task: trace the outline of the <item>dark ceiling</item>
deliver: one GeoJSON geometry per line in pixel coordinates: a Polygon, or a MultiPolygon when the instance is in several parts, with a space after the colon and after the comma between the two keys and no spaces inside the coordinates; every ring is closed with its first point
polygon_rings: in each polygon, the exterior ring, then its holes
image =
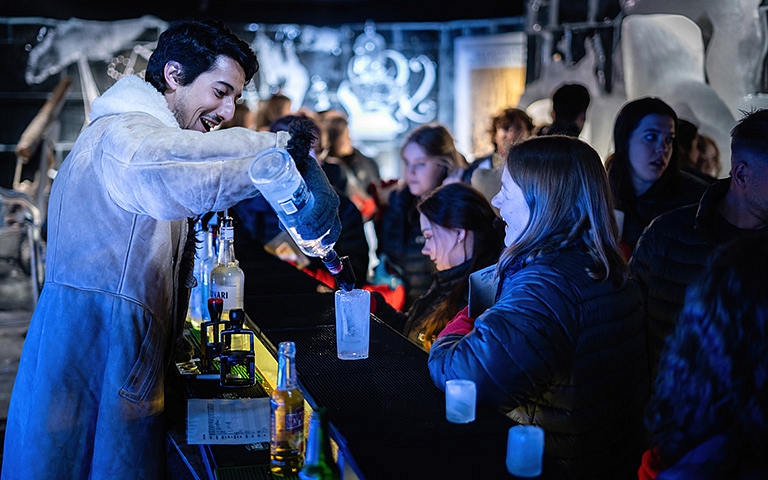
{"type": "Polygon", "coordinates": [[[232,0],[157,0],[148,5],[138,0],[109,1],[99,0],[5,0],[0,15],[9,17],[30,16],[61,19],[76,18],[95,20],[112,20],[136,18],[146,14],[153,15],[165,20],[216,18],[225,22],[250,23],[304,23],[318,25],[335,25],[349,23],[360,23],[370,20],[378,23],[387,22],[438,22],[471,19],[518,17],[525,14],[525,0],[482,0],[476,3],[469,0],[232,0]]]}

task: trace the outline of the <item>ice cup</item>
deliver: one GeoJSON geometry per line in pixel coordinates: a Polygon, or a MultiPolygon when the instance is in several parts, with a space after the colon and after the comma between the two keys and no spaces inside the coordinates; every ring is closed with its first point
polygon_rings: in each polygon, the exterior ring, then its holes
{"type": "Polygon", "coordinates": [[[526,478],[532,478],[541,475],[542,469],[542,463],[544,448],[544,430],[538,426],[518,425],[510,428],[508,436],[507,452],[506,457],[506,465],[509,473],[516,476],[526,478]]]}
{"type": "Polygon", "coordinates": [[[470,380],[458,379],[447,380],[445,389],[446,397],[446,418],[449,422],[456,423],[469,423],[475,420],[476,402],[476,386],[474,382],[470,380]]]}
{"type": "Polygon", "coordinates": [[[338,358],[343,360],[364,359],[368,357],[369,351],[370,323],[370,292],[362,289],[353,289],[349,291],[339,290],[335,292],[336,339],[338,358]]]}

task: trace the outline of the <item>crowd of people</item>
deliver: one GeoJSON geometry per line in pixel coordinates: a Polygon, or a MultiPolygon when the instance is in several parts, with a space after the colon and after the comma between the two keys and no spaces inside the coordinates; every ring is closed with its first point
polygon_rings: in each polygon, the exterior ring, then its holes
{"type": "MultiPolygon", "coordinates": [[[[768,249],[768,109],[748,113],[731,129],[731,171],[721,179],[718,147],[659,97],[628,100],[615,118],[612,154],[604,161],[580,136],[591,100],[585,86],[568,84],[553,93],[553,123],[537,127],[526,112],[511,105],[492,117],[489,132],[495,150],[470,162],[457,148],[449,127],[438,122],[414,126],[401,143],[402,178],[382,180],[377,163],[350,137],[348,117],[341,111],[315,112],[294,105],[278,91],[254,113],[237,100],[259,65],[248,45],[217,22],[179,22],[162,34],[148,65],[146,79],[123,78],[94,103],[91,118],[58,175],[51,194],[46,282],[27,337],[9,411],[2,478],[113,475],[160,479],[162,456],[163,369],[183,317],[194,239],[188,219],[228,208],[237,221],[239,252],[263,247],[282,232],[276,216],[258,195],[245,172],[255,152],[275,146],[301,151],[287,132],[295,122],[311,122],[312,148],[295,160],[318,200],[299,225],[310,235],[329,230],[339,253],[351,257],[359,286],[372,291],[371,311],[428,353],[428,369],[440,389],[452,378],[474,380],[479,402],[496,407],[520,424],[541,426],[546,432],[546,455],[570,478],[766,478],[768,462],[760,453],[768,451],[768,304],[768,249]],[[470,316],[469,275],[491,266],[498,281],[492,306],[470,316]],[[371,274],[371,250],[375,259],[404,290],[403,298],[387,294],[371,274]],[[83,342],[97,347],[103,372],[71,369],[84,354],[83,342]],[[62,311],[107,328],[73,332],[62,311]],[[93,217],[108,221],[109,229],[89,229],[93,217]],[[129,346],[110,341],[113,337],[136,340],[129,346]],[[63,369],[56,358],[72,359],[63,369]],[[51,435],[51,421],[62,426],[51,435]]],[[[320,265],[304,270],[322,278],[320,265]]]]}
{"type": "Polygon", "coordinates": [[[320,163],[337,165],[344,172],[329,178],[342,199],[355,195],[376,203],[355,202],[364,220],[374,223],[378,258],[406,290],[402,304],[375,288],[371,275],[360,285],[373,291],[371,312],[429,353],[428,366],[435,384],[442,388],[450,378],[474,379],[479,401],[495,406],[519,423],[544,427],[548,457],[573,478],[684,478],[693,471],[701,478],[725,477],[765,473],[765,464],[753,454],[766,445],[764,382],[760,375],[743,379],[749,388],[741,386],[740,372],[764,368],[757,353],[766,327],[759,303],[768,292],[756,278],[744,292],[750,296],[738,306],[724,295],[740,275],[736,247],[763,254],[768,218],[768,139],[768,110],[747,113],[732,129],[732,166],[728,178],[721,178],[719,152],[713,141],[659,97],[644,97],[625,102],[615,118],[612,153],[603,161],[592,147],[578,138],[586,119],[590,93],[581,85],[565,84],[553,93],[553,123],[537,127],[526,111],[509,106],[491,117],[488,131],[494,150],[470,162],[457,150],[449,127],[435,122],[413,127],[401,143],[402,176],[387,189],[372,160],[353,146],[344,112],[304,113],[317,119],[320,132],[330,125],[343,131],[346,154],[329,145],[317,152],[320,163]],[[498,283],[494,304],[473,318],[469,315],[469,275],[492,266],[498,283]],[[714,375],[718,362],[739,362],[739,366],[714,375]],[[726,343],[690,351],[695,340],[726,343]],[[695,455],[715,449],[721,453],[702,463],[695,455]],[[694,399],[697,388],[708,388],[712,396],[694,399]],[[687,291],[705,278],[709,281],[686,298],[687,291]],[[725,331],[729,321],[743,333],[725,331]],[[705,321],[717,323],[703,332],[705,321]],[[695,421],[691,412],[705,412],[695,421]]]}

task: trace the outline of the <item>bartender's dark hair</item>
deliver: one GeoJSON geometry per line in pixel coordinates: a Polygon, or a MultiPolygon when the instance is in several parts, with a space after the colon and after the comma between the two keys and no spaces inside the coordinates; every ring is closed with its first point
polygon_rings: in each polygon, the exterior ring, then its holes
{"type": "Polygon", "coordinates": [[[163,71],[166,64],[170,61],[176,61],[181,65],[180,80],[182,85],[189,85],[201,74],[212,69],[218,57],[222,55],[233,59],[244,69],[246,85],[260,68],[256,55],[247,43],[238,37],[220,21],[209,20],[207,21],[182,21],[174,23],[160,35],[157,46],[149,59],[145,74],[146,81],[153,85],[159,92],[164,93],[167,87],[163,71]]]}

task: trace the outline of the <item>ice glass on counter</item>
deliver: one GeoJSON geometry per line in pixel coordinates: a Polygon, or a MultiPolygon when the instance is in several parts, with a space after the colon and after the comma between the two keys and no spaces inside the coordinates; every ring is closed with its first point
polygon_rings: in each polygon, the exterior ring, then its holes
{"type": "Polygon", "coordinates": [[[475,420],[476,400],[476,386],[474,382],[470,380],[458,379],[447,380],[445,389],[446,397],[446,418],[449,422],[456,423],[469,423],[475,420]]]}
{"type": "Polygon", "coordinates": [[[348,291],[342,289],[335,292],[335,308],[337,355],[341,360],[363,359],[367,358],[369,353],[370,321],[370,292],[362,289],[353,289],[348,291]]]}

